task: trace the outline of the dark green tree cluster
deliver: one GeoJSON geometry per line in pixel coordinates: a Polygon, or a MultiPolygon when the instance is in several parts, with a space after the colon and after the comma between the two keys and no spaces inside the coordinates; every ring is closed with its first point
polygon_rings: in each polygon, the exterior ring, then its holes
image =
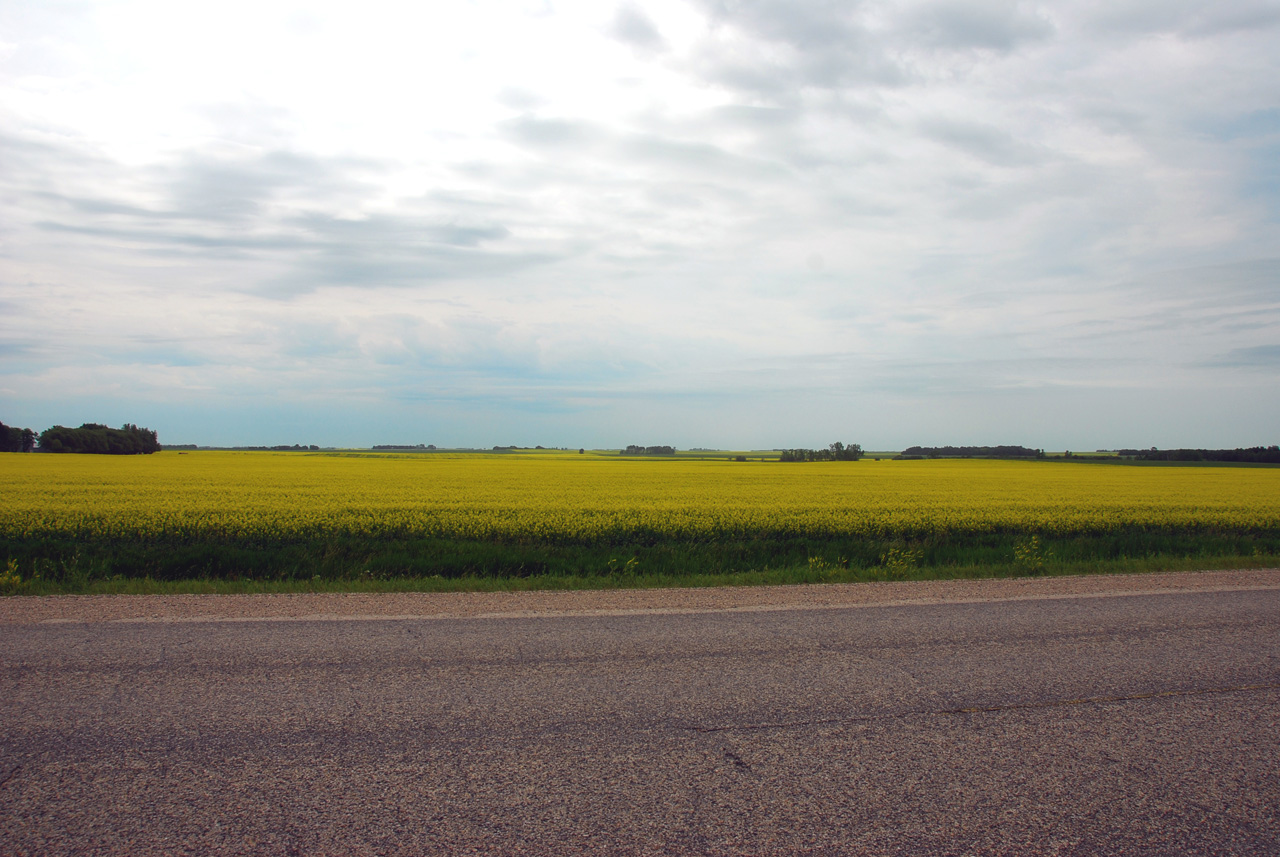
{"type": "Polygon", "coordinates": [[[956,446],[928,447],[912,446],[902,451],[900,457],[905,459],[920,458],[1044,458],[1044,451],[1015,445],[1002,445],[1000,446],[956,446]]]}
{"type": "Polygon", "coordinates": [[[129,424],[124,425],[121,429],[112,429],[100,424],[86,423],[75,429],[57,426],[45,430],[39,437],[40,451],[58,453],[123,454],[149,454],[157,452],[160,448],[155,431],[129,424]]]}
{"type": "Polygon", "coordinates": [[[35,432],[28,428],[9,427],[0,422],[0,452],[31,452],[34,448],[37,436],[35,432]]]}
{"type": "Polygon", "coordinates": [[[675,455],[676,449],[671,446],[652,446],[644,447],[636,445],[628,445],[625,449],[621,451],[621,455],[675,455]]]}
{"type": "Polygon", "coordinates": [[[836,442],[829,445],[828,449],[793,449],[783,450],[780,457],[780,461],[787,462],[816,461],[855,461],[863,457],[863,450],[860,444],[845,444],[841,442],[836,442]]]}
{"type": "Polygon", "coordinates": [[[1147,450],[1118,450],[1119,456],[1149,461],[1195,461],[1249,463],[1280,463],[1280,446],[1272,445],[1267,447],[1261,447],[1211,450],[1201,449],[1177,449],[1161,450],[1154,448],[1147,450]]]}

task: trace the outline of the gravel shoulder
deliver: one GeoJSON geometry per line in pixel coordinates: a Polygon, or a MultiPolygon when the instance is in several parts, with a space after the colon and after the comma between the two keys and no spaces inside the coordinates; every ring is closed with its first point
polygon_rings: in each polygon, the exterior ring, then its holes
{"type": "Polygon", "coordinates": [[[0,624],[139,622],[482,618],[582,615],[618,615],[830,608],[1165,594],[1190,592],[1280,589],[1280,568],[1122,575],[1091,575],[1067,577],[810,585],[792,586],[625,590],[452,593],[338,593],[230,595],[109,595],[14,597],[0,599],[0,624]]]}

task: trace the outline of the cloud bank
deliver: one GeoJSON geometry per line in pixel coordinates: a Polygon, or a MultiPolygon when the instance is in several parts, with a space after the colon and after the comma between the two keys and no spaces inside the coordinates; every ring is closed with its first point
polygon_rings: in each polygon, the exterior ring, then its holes
{"type": "Polygon", "coordinates": [[[1020,443],[1051,448],[1273,444],[1280,419],[1280,178],[1280,4],[1273,2],[793,2],[700,0],[638,4],[253,4],[66,3],[0,10],[0,420],[36,427],[89,420],[153,425],[168,442],[612,446],[634,442],[727,447],[813,446],[840,437],[876,449],[940,443],[1020,443]]]}

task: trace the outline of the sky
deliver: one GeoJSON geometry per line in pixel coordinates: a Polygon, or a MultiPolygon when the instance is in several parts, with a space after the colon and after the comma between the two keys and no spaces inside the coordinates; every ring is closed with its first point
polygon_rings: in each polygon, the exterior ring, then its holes
{"type": "Polygon", "coordinates": [[[835,440],[881,449],[950,444],[1017,444],[1048,449],[1247,446],[1280,442],[1280,0],[903,0],[730,0],[442,2],[81,2],[0,0],[0,422],[25,427],[131,422],[158,430],[161,443],[613,447],[630,444],[737,449],[823,446],[835,440]]]}

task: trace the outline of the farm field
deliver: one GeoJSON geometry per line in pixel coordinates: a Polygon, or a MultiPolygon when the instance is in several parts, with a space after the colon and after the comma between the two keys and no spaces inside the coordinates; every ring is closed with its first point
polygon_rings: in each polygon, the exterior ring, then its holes
{"type": "Polygon", "coordinates": [[[139,456],[13,455],[0,458],[0,549],[5,565],[0,587],[9,592],[129,590],[137,581],[276,582],[287,588],[668,585],[714,582],[784,582],[1080,572],[1274,564],[1280,551],[1280,469],[1228,467],[1132,467],[1108,464],[963,460],[784,463],[544,452],[500,455],[200,452],[139,456]]]}

